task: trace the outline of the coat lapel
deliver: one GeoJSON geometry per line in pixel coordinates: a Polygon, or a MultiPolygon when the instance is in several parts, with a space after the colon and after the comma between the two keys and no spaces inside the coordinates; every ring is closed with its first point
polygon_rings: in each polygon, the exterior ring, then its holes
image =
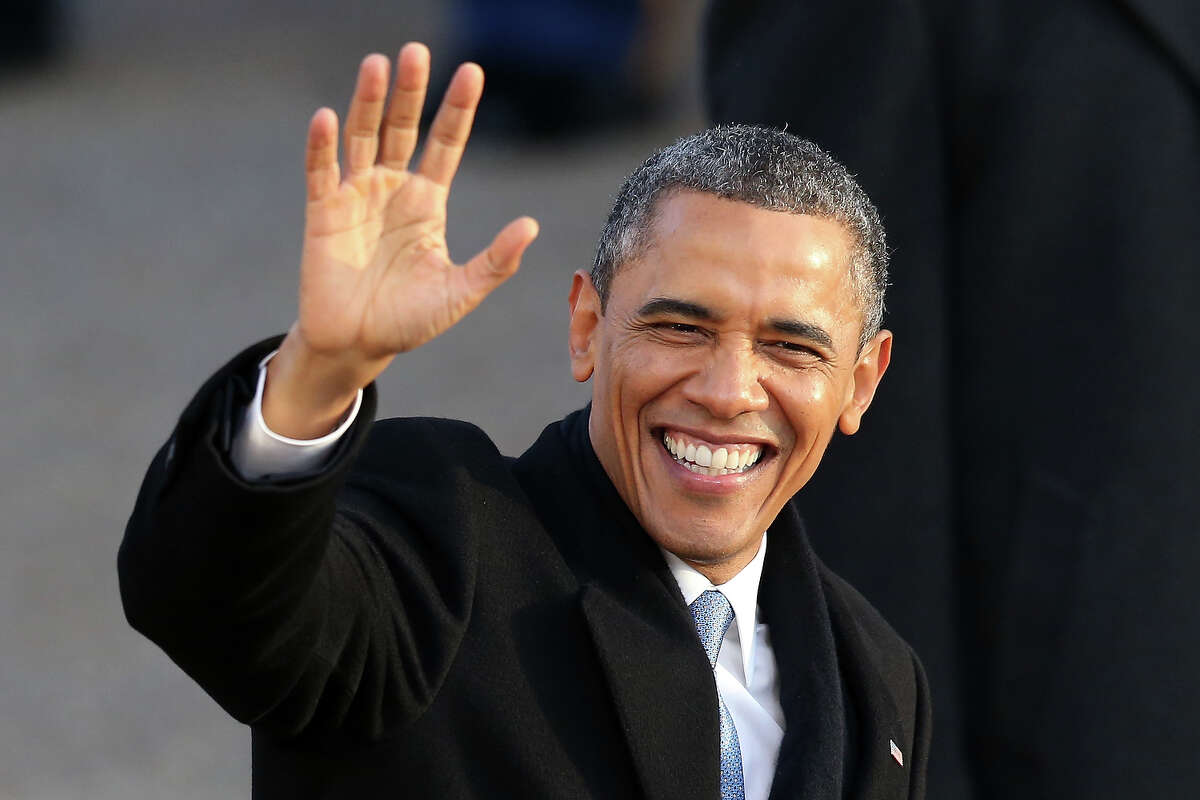
{"type": "Polygon", "coordinates": [[[697,640],[673,620],[649,620],[645,611],[658,603],[636,603],[594,584],[584,587],[580,601],[611,689],[637,773],[648,799],[715,797],[719,783],[718,718],[712,672],[697,640]]]}
{"type": "Polygon", "coordinates": [[[909,769],[913,754],[904,750],[912,737],[906,736],[896,701],[885,679],[879,652],[864,633],[842,595],[835,591],[827,591],[831,619],[837,644],[838,658],[847,692],[847,714],[854,714],[854,720],[850,727],[856,734],[850,746],[854,753],[853,779],[846,796],[863,800],[909,797],[910,776],[909,769]],[[893,753],[893,744],[900,753],[900,760],[893,753]]]}
{"type": "Polygon", "coordinates": [[[787,724],[772,785],[771,799],[796,798],[831,800],[842,798],[846,735],[844,701],[834,636],[815,557],[807,541],[798,514],[789,503],[768,531],[766,559],[759,591],[759,608],[769,628],[771,645],[779,668],[780,700],[787,724]]]}
{"type": "Polygon", "coordinates": [[[770,530],[759,600],[779,667],[781,703],[788,723],[771,792],[772,800],[846,797],[856,800],[893,800],[910,797],[909,769],[895,758],[891,746],[894,742],[907,766],[913,754],[904,751],[913,737],[906,734],[878,647],[862,628],[849,598],[857,594],[822,565],[812,551],[797,512],[789,503],[770,530]]]}
{"type": "Polygon", "coordinates": [[[587,413],[585,409],[548,428],[513,469],[558,549],[581,584],[578,601],[610,689],[636,772],[649,800],[717,797],[719,784],[718,715],[714,677],[680,593],[658,549],[635,521],[608,479],[586,440],[587,413]]]}

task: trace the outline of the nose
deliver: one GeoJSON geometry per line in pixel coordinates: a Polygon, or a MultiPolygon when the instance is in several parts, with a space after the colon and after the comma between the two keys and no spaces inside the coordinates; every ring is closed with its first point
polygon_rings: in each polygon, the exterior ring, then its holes
{"type": "Polygon", "coordinates": [[[751,347],[730,342],[714,349],[702,368],[688,379],[683,386],[683,394],[686,399],[705,408],[713,417],[721,419],[732,419],[743,413],[767,410],[770,401],[768,394],[760,382],[762,365],[751,347]]]}

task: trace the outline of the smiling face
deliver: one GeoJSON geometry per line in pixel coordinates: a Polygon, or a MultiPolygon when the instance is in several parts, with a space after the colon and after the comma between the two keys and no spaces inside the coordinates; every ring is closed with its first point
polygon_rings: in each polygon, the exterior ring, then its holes
{"type": "Polygon", "coordinates": [[[574,376],[579,380],[594,379],[590,434],[595,452],[623,499],[652,539],[720,584],[737,573],[756,553],[762,536],[786,502],[813,474],[837,425],[847,434],[855,432],[890,358],[891,334],[883,331],[858,353],[862,317],[848,271],[851,241],[842,226],[828,219],[773,211],[703,193],[678,190],[660,201],[648,246],[614,275],[605,312],[586,272],[576,273],[571,293],[570,343],[574,376]]]}

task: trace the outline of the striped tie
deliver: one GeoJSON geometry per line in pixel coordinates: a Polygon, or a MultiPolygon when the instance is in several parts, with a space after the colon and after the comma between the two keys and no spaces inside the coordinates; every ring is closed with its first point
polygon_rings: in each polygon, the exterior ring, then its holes
{"type": "MultiPolygon", "coordinates": [[[[711,665],[715,669],[718,653],[726,632],[734,617],[734,611],[728,599],[718,590],[706,590],[689,607],[701,641],[711,665]]],[[[721,761],[720,794],[721,800],[745,800],[741,752],[737,732],[730,713],[718,693],[720,732],[720,757],[721,761]]]]}

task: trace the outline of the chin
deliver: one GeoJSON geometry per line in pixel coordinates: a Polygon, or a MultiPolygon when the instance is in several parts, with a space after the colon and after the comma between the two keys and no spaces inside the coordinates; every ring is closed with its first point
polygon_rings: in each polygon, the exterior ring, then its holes
{"type": "Polygon", "coordinates": [[[712,565],[721,564],[735,557],[759,541],[764,531],[750,532],[743,531],[732,537],[727,527],[711,525],[692,525],[683,531],[680,526],[670,526],[665,532],[663,527],[646,528],[651,537],[660,547],[690,563],[712,565]]]}

